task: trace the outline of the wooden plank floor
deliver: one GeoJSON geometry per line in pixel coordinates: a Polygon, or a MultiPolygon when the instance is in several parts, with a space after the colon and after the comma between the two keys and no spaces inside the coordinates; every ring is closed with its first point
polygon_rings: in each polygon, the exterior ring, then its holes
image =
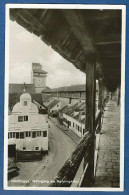
{"type": "Polygon", "coordinates": [[[94,186],[97,187],[119,187],[120,181],[120,108],[115,101],[111,101],[111,99],[107,104],[105,108],[105,111],[104,115],[102,128],[101,132],[100,139],[99,147],[97,164],[96,169],[96,174],[94,186]]]}

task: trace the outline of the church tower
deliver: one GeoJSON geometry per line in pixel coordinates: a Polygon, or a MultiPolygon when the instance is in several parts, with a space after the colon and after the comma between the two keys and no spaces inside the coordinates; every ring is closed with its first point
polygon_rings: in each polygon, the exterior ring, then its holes
{"type": "Polygon", "coordinates": [[[35,86],[36,93],[41,93],[43,89],[47,88],[46,87],[46,82],[47,72],[43,70],[42,69],[42,65],[39,63],[32,63],[32,67],[31,80],[31,84],[32,82],[35,86]]]}

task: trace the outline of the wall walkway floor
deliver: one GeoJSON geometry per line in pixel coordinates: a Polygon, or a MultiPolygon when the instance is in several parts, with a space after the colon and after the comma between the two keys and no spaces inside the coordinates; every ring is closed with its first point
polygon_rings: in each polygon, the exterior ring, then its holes
{"type": "Polygon", "coordinates": [[[104,116],[103,121],[102,128],[100,136],[99,149],[98,153],[96,171],[96,175],[95,180],[94,187],[119,187],[120,183],[120,106],[117,106],[117,104],[115,101],[111,101],[111,99],[107,104],[105,108],[104,116]]]}

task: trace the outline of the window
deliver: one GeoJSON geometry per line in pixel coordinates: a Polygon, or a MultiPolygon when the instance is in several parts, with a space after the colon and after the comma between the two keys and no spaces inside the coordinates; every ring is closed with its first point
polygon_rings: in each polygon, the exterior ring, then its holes
{"type": "Polygon", "coordinates": [[[12,133],[10,133],[10,138],[12,138],[12,133]]]}
{"type": "Polygon", "coordinates": [[[41,135],[41,131],[38,131],[37,133],[37,137],[40,137],[41,135]]]}
{"type": "Polygon", "coordinates": [[[9,136],[9,132],[8,135],[8,140],[10,137],[9,136]]]}
{"type": "Polygon", "coordinates": [[[24,106],[27,106],[27,101],[24,101],[24,106]]]}
{"type": "Polygon", "coordinates": [[[15,133],[13,133],[13,138],[15,138],[15,133]]]}
{"type": "Polygon", "coordinates": [[[19,139],[19,133],[17,131],[16,135],[16,139],[19,139]]]}
{"type": "Polygon", "coordinates": [[[25,132],[25,136],[27,137],[31,137],[31,132],[25,132]]]}
{"type": "Polygon", "coordinates": [[[24,121],[28,121],[28,116],[24,116],[24,121]]]}
{"type": "Polygon", "coordinates": [[[23,116],[18,116],[18,122],[22,122],[23,120],[23,116]]]}
{"type": "Polygon", "coordinates": [[[39,150],[39,147],[35,147],[35,150],[39,150]]]}
{"type": "Polygon", "coordinates": [[[20,132],[20,139],[24,139],[24,132],[20,132]]]}
{"type": "Polygon", "coordinates": [[[18,122],[28,121],[28,116],[18,116],[18,122]]]}
{"type": "Polygon", "coordinates": [[[25,137],[28,137],[28,132],[25,132],[25,137]]]}
{"type": "Polygon", "coordinates": [[[73,126],[74,128],[74,124],[73,122],[73,126]]]}
{"type": "Polygon", "coordinates": [[[36,138],[36,132],[32,132],[32,138],[36,138]]]}
{"type": "Polygon", "coordinates": [[[43,131],[43,137],[47,137],[47,131],[43,131]]]}
{"type": "Polygon", "coordinates": [[[26,147],[23,147],[23,150],[26,150],[26,147]]]}

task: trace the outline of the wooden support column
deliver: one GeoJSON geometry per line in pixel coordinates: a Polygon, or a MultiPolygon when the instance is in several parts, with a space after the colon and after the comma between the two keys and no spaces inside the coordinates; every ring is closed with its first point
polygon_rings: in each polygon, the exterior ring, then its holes
{"type": "Polygon", "coordinates": [[[90,131],[89,132],[92,136],[92,143],[90,149],[89,156],[88,158],[86,153],[84,159],[84,169],[85,167],[85,166],[88,162],[88,166],[87,173],[84,180],[85,180],[83,185],[86,187],[90,187],[93,186],[94,178],[94,161],[95,143],[95,118],[96,96],[96,73],[95,75],[96,69],[96,61],[94,60],[95,61],[91,60],[93,61],[88,62],[86,66],[86,122],[85,126],[86,131],[90,131]]]}
{"type": "Polygon", "coordinates": [[[89,131],[90,133],[94,133],[95,127],[95,109],[96,105],[95,107],[96,95],[96,78],[95,74],[96,66],[95,62],[91,61],[93,62],[87,63],[86,70],[86,131],[89,131]]]}
{"type": "Polygon", "coordinates": [[[117,103],[118,107],[120,104],[120,85],[118,88],[118,92],[117,103]]]}
{"type": "Polygon", "coordinates": [[[102,79],[99,79],[98,82],[98,87],[99,85],[98,89],[99,87],[98,92],[98,110],[100,110],[101,112],[102,108],[103,96],[103,83],[102,79]]]}
{"type": "Polygon", "coordinates": [[[100,125],[97,126],[96,133],[100,133],[101,129],[101,119],[103,112],[103,83],[102,79],[99,79],[98,82],[98,110],[100,111],[100,115],[98,123],[100,125]]]}

